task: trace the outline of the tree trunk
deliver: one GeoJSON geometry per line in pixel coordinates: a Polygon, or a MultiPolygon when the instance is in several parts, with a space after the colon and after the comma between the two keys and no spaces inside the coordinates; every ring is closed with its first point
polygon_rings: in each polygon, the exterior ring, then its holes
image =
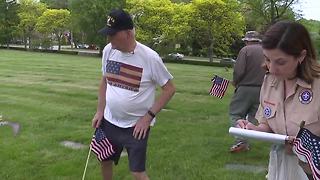
{"type": "Polygon", "coordinates": [[[74,46],[73,39],[73,34],[71,30],[69,35],[70,37],[69,36],[70,40],[71,48],[72,50],[74,48],[73,44],[74,46]]]}
{"type": "Polygon", "coordinates": [[[61,49],[61,37],[62,35],[57,34],[58,42],[58,51],[62,50],[61,49]]]}
{"type": "Polygon", "coordinates": [[[208,50],[209,62],[213,62],[213,46],[214,42],[212,33],[210,24],[209,27],[209,38],[210,44],[208,50]]]}
{"type": "Polygon", "coordinates": [[[32,46],[31,37],[32,36],[28,36],[28,41],[29,49],[34,48],[32,46]]]}
{"type": "Polygon", "coordinates": [[[213,40],[209,40],[212,41],[210,43],[208,55],[209,55],[209,62],[213,62],[213,40]]]}
{"type": "Polygon", "coordinates": [[[270,0],[270,7],[271,9],[270,10],[271,24],[274,24],[275,22],[275,1],[274,0],[270,0]]]}
{"type": "Polygon", "coordinates": [[[27,38],[28,37],[24,36],[24,48],[27,49],[27,38]]]}

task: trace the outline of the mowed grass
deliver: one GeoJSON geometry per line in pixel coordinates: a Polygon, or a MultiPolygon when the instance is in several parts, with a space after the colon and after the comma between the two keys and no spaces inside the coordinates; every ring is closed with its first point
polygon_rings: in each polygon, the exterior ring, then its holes
{"type": "MultiPolygon", "coordinates": [[[[8,126],[0,126],[0,179],[11,180],[77,180],[81,179],[87,155],[89,149],[74,150],[61,146],[60,142],[66,140],[73,141],[88,145],[92,136],[91,120],[96,110],[98,84],[101,77],[101,60],[97,58],[55,54],[0,50],[0,112],[6,120],[21,123],[21,130],[17,137],[13,137],[11,130],[8,126]]],[[[228,150],[234,139],[228,134],[229,123],[228,112],[228,106],[234,89],[230,85],[226,95],[222,100],[208,95],[208,91],[211,85],[210,79],[215,74],[231,79],[232,75],[232,69],[178,64],[165,64],[173,75],[177,91],[172,100],[161,113],[157,114],[157,123],[151,130],[148,149],[147,172],[152,180],[246,180],[250,179],[255,180],[264,179],[265,173],[249,172],[225,169],[226,164],[242,164],[267,167],[268,159],[269,144],[255,141],[251,144],[251,151],[239,154],[230,154],[228,150]]],[[[128,169],[127,157],[122,157],[118,166],[114,167],[114,179],[132,179],[128,169]]],[[[92,154],[87,169],[86,179],[91,180],[101,179],[99,163],[92,154]]]]}

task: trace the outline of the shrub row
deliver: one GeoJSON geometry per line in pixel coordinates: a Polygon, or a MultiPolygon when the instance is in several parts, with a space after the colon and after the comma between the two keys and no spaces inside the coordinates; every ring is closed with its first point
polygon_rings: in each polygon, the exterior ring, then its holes
{"type": "MultiPolygon", "coordinates": [[[[16,50],[28,51],[37,52],[56,53],[62,54],[77,55],[89,56],[96,57],[101,57],[101,55],[97,53],[90,53],[74,51],[66,51],[62,50],[58,51],[59,50],[40,49],[26,49],[22,47],[9,47],[9,49],[16,50]]],[[[171,63],[186,64],[199,65],[206,66],[225,67],[232,67],[232,65],[229,65],[221,64],[217,62],[202,61],[188,60],[174,60],[166,58],[162,58],[165,63],[171,63]]],[[[1,49],[8,49],[8,48],[4,46],[0,46],[1,49]]]]}
{"type": "Polygon", "coordinates": [[[232,65],[221,64],[218,62],[201,61],[189,60],[173,60],[165,58],[162,58],[165,63],[172,63],[187,64],[198,65],[207,66],[224,67],[232,67],[232,65]]]}
{"type": "MultiPolygon", "coordinates": [[[[62,50],[58,51],[59,50],[42,49],[26,49],[23,47],[9,47],[9,49],[14,50],[20,50],[25,51],[38,52],[53,53],[65,54],[74,55],[78,55],[78,52],[76,51],[66,51],[62,50]]],[[[0,46],[1,49],[8,49],[8,48],[4,46],[0,46]]]]}

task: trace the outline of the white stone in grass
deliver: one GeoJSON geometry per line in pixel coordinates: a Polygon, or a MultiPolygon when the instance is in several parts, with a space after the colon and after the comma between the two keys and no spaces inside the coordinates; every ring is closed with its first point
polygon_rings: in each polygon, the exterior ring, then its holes
{"type": "Polygon", "coordinates": [[[236,170],[245,172],[260,173],[266,173],[267,169],[267,167],[257,165],[253,165],[239,164],[226,164],[225,168],[229,170],[233,170],[232,171],[236,170]]]}
{"type": "Polygon", "coordinates": [[[164,112],[169,111],[173,111],[170,109],[166,109],[164,108],[160,111],[166,111],[164,112]]]}
{"type": "Polygon", "coordinates": [[[2,117],[1,115],[0,126],[10,126],[12,129],[15,137],[19,132],[20,130],[20,124],[15,122],[6,121],[2,121],[2,117]]]}
{"type": "Polygon", "coordinates": [[[78,149],[83,149],[88,147],[84,145],[83,144],[71,141],[62,141],[60,144],[65,147],[77,150],[78,149]]]}

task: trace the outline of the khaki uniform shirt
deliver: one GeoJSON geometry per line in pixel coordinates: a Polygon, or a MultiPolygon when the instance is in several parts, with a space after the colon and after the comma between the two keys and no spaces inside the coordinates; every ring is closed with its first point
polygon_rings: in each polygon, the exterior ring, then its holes
{"type": "Polygon", "coordinates": [[[274,133],[287,135],[292,136],[296,136],[299,130],[301,121],[305,121],[305,128],[310,130],[314,134],[319,136],[320,134],[320,79],[314,79],[313,84],[308,84],[304,81],[298,78],[292,90],[292,94],[288,94],[285,100],[284,93],[284,81],[277,79],[274,75],[268,74],[265,77],[264,82],[261,89],[260,96],[260,105],[256,115],[256,117],[260,123],[267,123],[270,127],[274,133]]]}

